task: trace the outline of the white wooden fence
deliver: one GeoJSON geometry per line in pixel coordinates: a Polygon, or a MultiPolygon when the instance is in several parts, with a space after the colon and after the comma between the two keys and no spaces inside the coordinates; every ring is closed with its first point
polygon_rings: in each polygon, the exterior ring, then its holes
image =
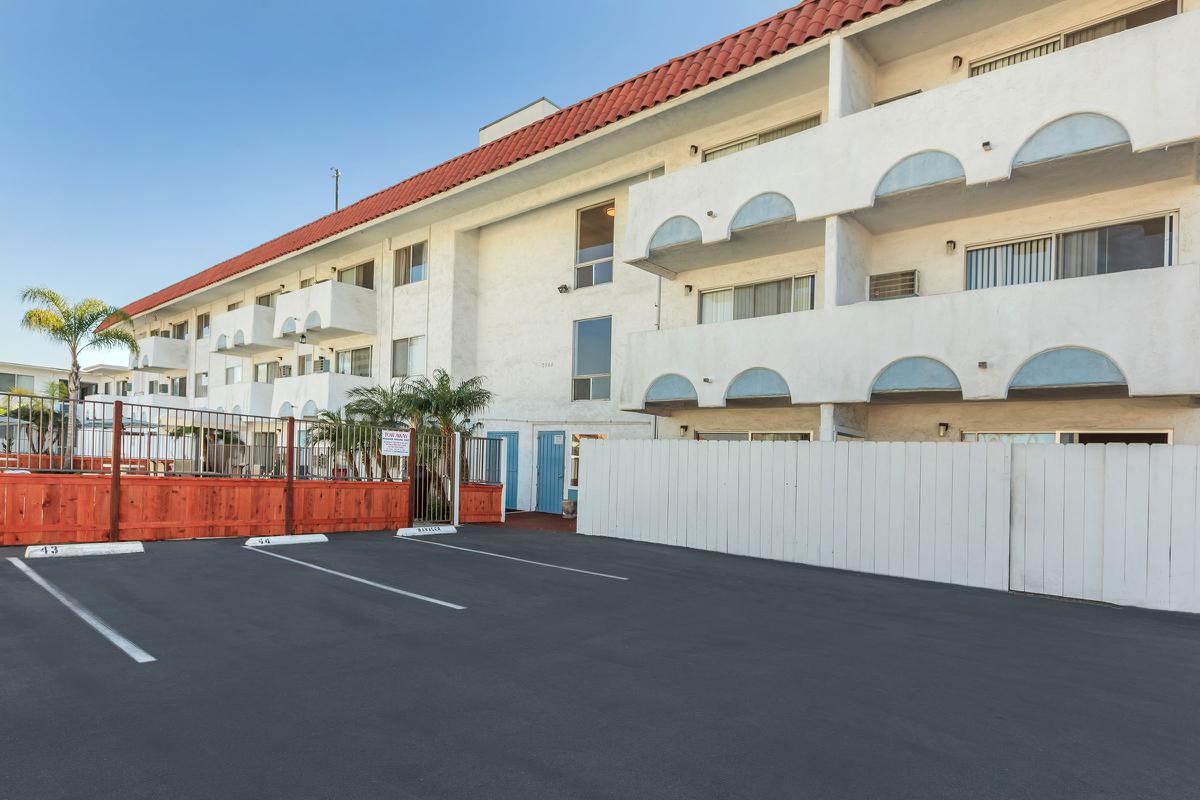
{"type": "Polygon", "coordinates": [[[905,443],[785,443],[625,440],[586,441],[582,452],[578,531],[589,533],[876,573],[1004,589],[1008,584],[1010,448],[1002,444],[905,443]]]}
{"type": "Polygon", "coordinates": [[[1025,445],[1013,447],[1012,532],[1010,587],[1016,590],[1171,610],[1200,612],[1200,550],[1197,546],[1200,492],[1197,447],[1192,445],[1025,445]]]}
{"type": "Polygon", "coordinates": [[[1004,590],[1010,589],[1166,609],[1200,611],[1200,548],[1196,544],[1200,509],[1200,460],[1195,446],[1141,445],[1010,445],[999,443],[785,443],[672,440],[587,440],[582,443],[578,528],[579,532],[875,573],[1004,590]]]}

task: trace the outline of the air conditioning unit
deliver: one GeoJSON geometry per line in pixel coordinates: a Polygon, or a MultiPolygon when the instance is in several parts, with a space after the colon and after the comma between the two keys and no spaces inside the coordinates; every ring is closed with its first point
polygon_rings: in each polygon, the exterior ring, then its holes
{"type": "Polygon", "coordinates": [[[293,373],[293,367],[290,365],[282,365],[280,368],[280,377],[291,377],[293,373]]]}
{"type": "Polygon", "coordinates": [[[918,296],[919,292],[919,275],[916,269],[883,274],[871,275],[869,281],[869,300],[874,301],[918,296]]]}

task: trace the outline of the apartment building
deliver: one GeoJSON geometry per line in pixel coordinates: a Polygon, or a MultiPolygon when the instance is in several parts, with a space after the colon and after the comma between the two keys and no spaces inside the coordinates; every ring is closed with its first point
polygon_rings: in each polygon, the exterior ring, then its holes
{"type": "MultiPolygon", "coordinates": [[[[58,367],[10,362],[0,362],[0,393],[22,393],[34,395],[49,395],[59,391],[65,391],[68,379],[68,370],[58,367]]],[[[114,393],[125,390],[109,376],[128,374],[128,368],[120,365],[97,365],[81,369],[81,393],[85,396],[114,393]]]]}
{"type": "Polygon", "coordinates": [[[543,99],[480,130],[480,147],[128,305],[142,348],[127,374],[111,374],[135,399],[256,414],[308,416],[343,405],[349,389],[447,368],[457,378],[483,374],[497,397],[481,430],[509,438],[510,507],[554,510],[571,494],[581,437],[1199,442],[1200,172],[1200,1],[1061,0],[811,0],[564,109],[543,99]]]}

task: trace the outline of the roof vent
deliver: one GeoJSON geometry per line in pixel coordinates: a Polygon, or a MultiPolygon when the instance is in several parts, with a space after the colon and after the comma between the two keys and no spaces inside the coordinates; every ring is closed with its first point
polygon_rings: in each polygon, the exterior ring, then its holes
{"type": "Polygon", "coordinates": [[[479,142],[481,146],[558,111],[561,108],[543,96],[521,108],[479,129],[479,142]]]}

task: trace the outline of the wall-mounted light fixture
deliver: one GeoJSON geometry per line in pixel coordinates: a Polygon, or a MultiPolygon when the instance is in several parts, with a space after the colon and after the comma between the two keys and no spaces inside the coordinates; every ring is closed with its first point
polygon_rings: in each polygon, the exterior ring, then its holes
{"type": "Polygon", "coordinates": [[[705,377],[702,379],[704,383],[708,383],[709,384],[713,383],[713,379],[710,377],[705,377]]]}
{"type": "Polygon", "coordinates": [[[569,288],[567,284],[562,284],[557,287],[557,291],[561,294],[565,294],[569,292],[569,288]]]}
{"type": "Polygon", "coordinates": [[[979,369],[983,369],[985,370],[989,368],[989,363],[985,360],[983,361],[978,361],[977,365],[979,369]]]}
{"type": "Polygon", "coordinates": [[[948,240],[945,242],[946,252],[948,254],[953,254],[956,250],[957,246],[957,242],[954,240],[948,240]]]}
{"type": "Polygon", "coordinates": [[[615,217],[615,206],[608,206],[605,210],[606,215],[610,217],[615,217]]]}
{"type": "Polygon", "coordinates": [[[952,70],[958,70],[963,66],[964,60],[962,56],[956,55],[952,57],[952,70]]]}
{"type": "Polygon", "coordinates": [[[717,215],[714,211],[710,210],[706,212],[706,213],[709,218],[711,218],[716,219],[717,215]]]}
{"type": "Polygon", "coordinates": [[[938,422],[938,435],[943,438],[947,435],[950,427],[949,423],[945,422],[938,422]]]}
{"type": "Polygon", "coordinates": [[[699,147],[696,145],[691,145],[689,148],[689,152],[692,156],[699,154],[699,147]]]}
{"type": "Polygon", "coordinates": [[[689,430],[689,425],[679,425],[679,433],[681,437],[686,436],[689,430]]]}
{"type": "Polygon", "coordinates": [[[986,152],[990,152],[992,149],[992,144],[990,140],[982,142],[982,149],[986,152]]]}
{"type": "Polygon", "coordinates": [[[307,340],[306,334],[302,333],[299,338],[299,343],[302,344],[306,344],[307,340]]]}
{"type": "Polygon", "coordinates": [[[693,292],[693,285],[687,284],[684,287],[685,293],[689,295],[693,292]]]}
{"type": "Polygon", "coordinates": [[[285,288],[285,284],[282,283],[278,285],[280,290],[284,290],[285,288]]]}

